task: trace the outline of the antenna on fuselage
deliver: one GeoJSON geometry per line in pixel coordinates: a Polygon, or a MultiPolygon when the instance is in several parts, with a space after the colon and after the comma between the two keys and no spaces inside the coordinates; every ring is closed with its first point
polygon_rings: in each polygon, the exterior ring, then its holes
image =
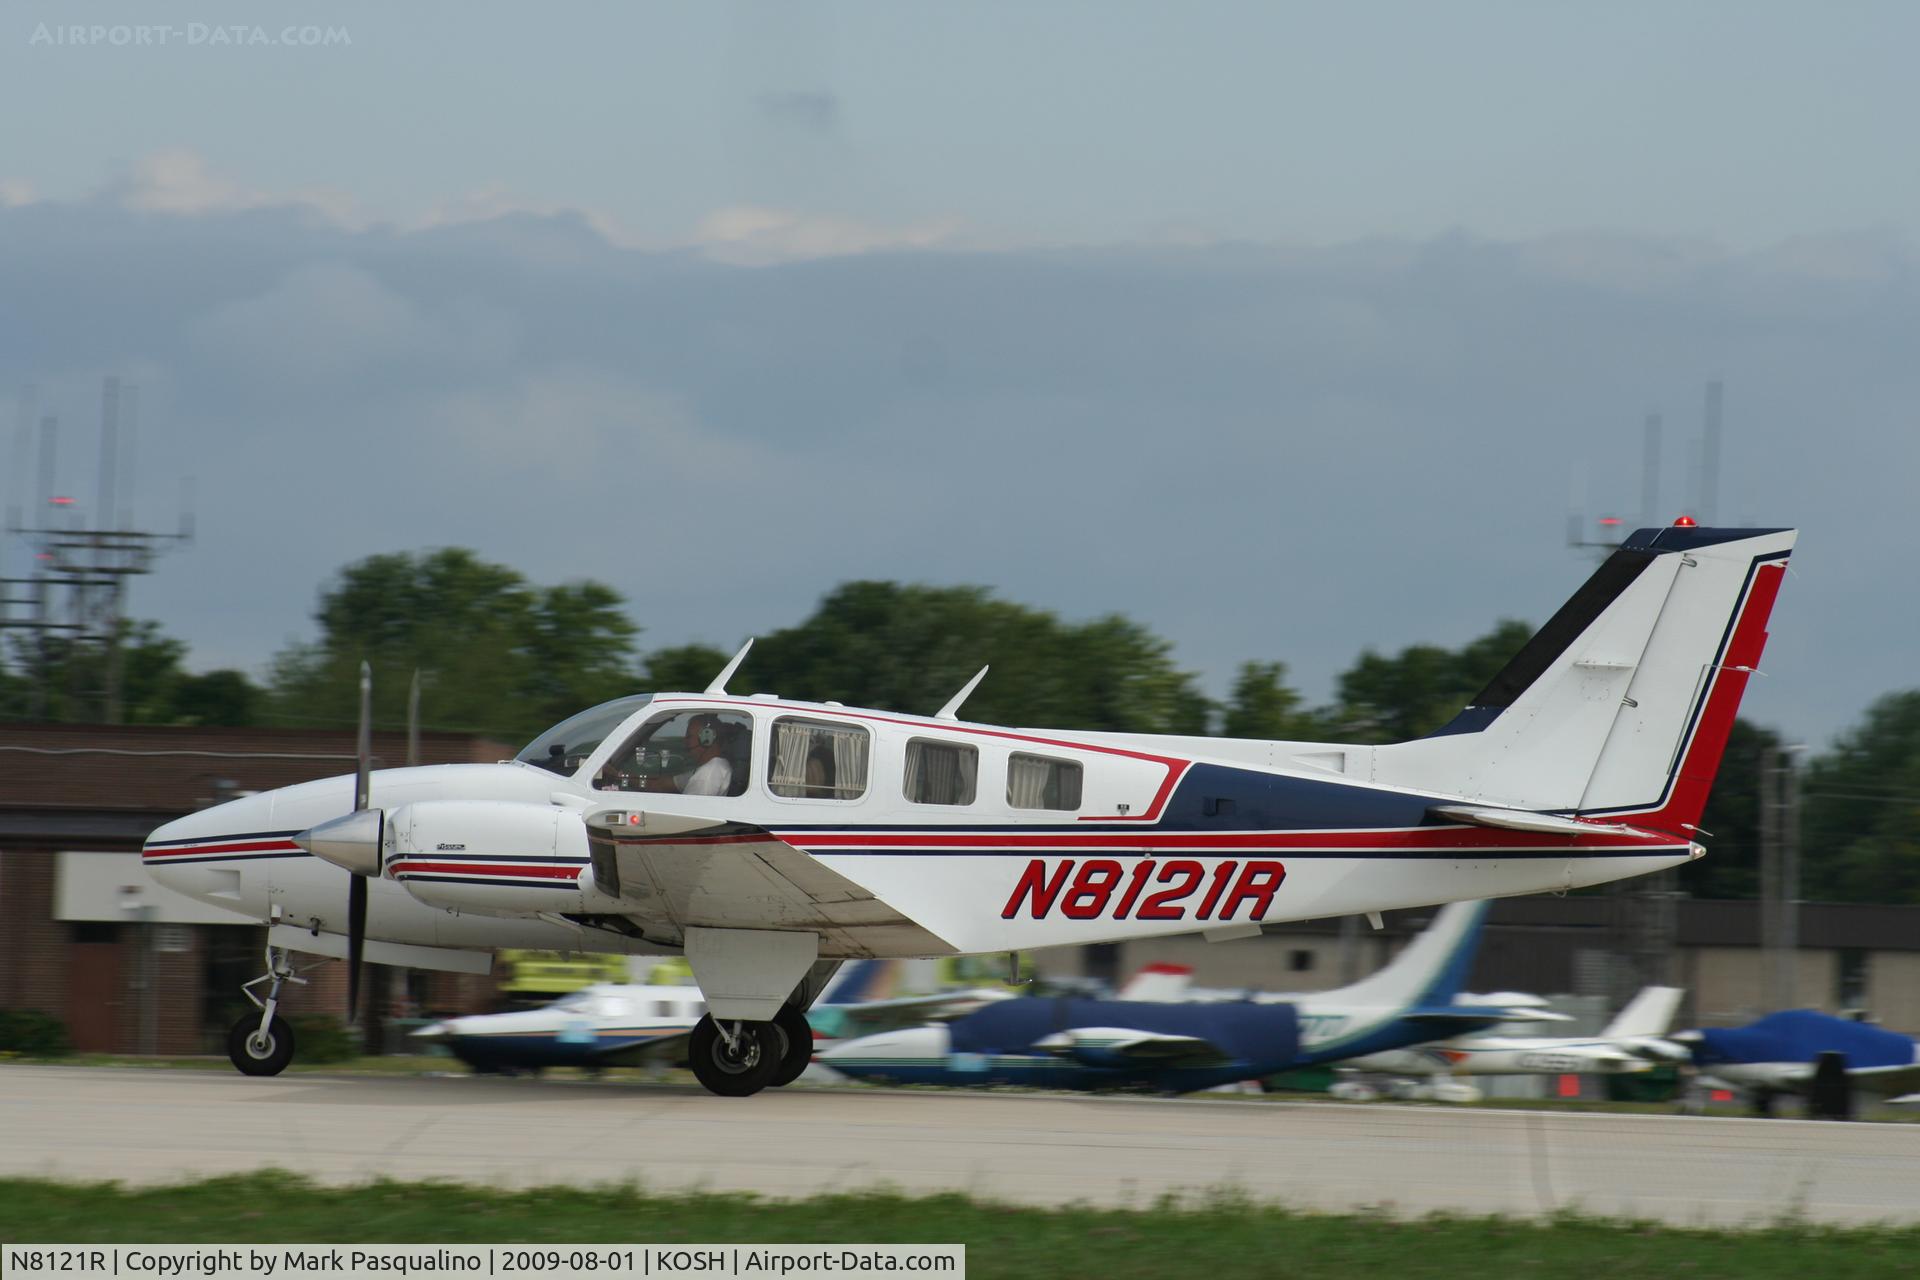
{"type": "Polygon", "coordinates": [[[710,695],[726,695],[726,682],[734,675],[753,645],[754,639],[750,637],[741,648],[707,687],[703,692],[710,695]]]}
{"type": "Polygon", "coordinates": [[[956,720],[958,709],[979,684],[990,669],[990,666],[984,666],[934,715],[935,719],[956,720]]]}

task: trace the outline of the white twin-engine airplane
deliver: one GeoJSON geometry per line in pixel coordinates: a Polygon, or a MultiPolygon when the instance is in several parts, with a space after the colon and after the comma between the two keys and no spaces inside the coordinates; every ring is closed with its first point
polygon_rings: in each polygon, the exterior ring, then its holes
{"type": "Polygon", "coordinates": [[[510,762],[368,771],[364,719],[361,773],[245,797],[163,825],[145,845],[145,863],[165,886],[270,923],[266,996],[229,1037],[235,1065],[257,1075],[280,1070],[292,1054],[291,1033],[273,1011],[294,950],[349,958],[356,992],[358,961],[485,972],[495,947],[685,954],[710,1010],[690,1036],[692,1070],[715,1093],[744,1096],[797,1073],[812,1042],[804,1012],[843,958],[987,953],[1199,931],[1230,938],[1269,923],[1581,887],[1670,868],[1702,854],[1695,831],[1794,543],[1793,530],[1704,529],[1684,521],[1629,537],[1453,722],[1427,738],[1381,746],[1012,729],[960,721],[955,714],[979,675],[932,717],[726,693],[745,648],[703,693],[635,695],[585,711],[542,735],[510,762]]]}

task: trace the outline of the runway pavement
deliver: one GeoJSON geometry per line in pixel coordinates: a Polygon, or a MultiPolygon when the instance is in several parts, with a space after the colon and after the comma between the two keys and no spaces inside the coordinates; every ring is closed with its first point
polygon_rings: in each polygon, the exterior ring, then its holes
{"type": "Polygon", "coordinates": [[[1148,1205],[1165,1193],[1199,1194],[1222,1189],[1306,1208],[1537,1214],[1569,1209],[1691,1223],[1751,1223],[1791,1215],[1829,1222],[1920,1221],[1920,1126],[1199,1099],[1182,1100],[798,1088],[727,1100],[684,1086],[472,1077],[406,1078],[293,1075],[257,1080],[219,1072],[0,1066],[0,1174],[155,1182],[270,1167],[293,1169],[332,1183],[377,1177],[454,1179],[510,1186],[634,1181],[656,1189],[745,1190],[783,1198],[878,1186],[916,1193],[955,1189],[1009,1202],[1148,1205]]]}

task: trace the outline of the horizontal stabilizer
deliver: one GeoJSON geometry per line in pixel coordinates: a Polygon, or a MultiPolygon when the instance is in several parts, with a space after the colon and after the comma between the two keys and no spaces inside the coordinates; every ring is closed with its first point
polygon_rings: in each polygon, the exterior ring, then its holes
{"type": "Polygon", "coordinates": [[[1629,832],[1631,828],[1618,824],[1584,822],[1554,814],[1506,808],[1470,805],[1438,805],[1428,810],[1433,816],[1477,826],[1545,834],[1590,835],[1600,832],[1629,832]]]}

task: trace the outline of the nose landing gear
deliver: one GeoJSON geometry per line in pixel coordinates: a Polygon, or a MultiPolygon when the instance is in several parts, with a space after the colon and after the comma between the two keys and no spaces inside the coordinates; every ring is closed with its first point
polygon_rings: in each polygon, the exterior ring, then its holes
{"type": "Polygon", "coordinates": [[[267,973],[244,984],[241,991],[261,1012],[259,1016],[245,1015],[233,1024],[228,1035],[229,1059],[240,1073],[252,1076],[278,1075],[292,1060],[295,1050],[295,1039],[291,1027],[276,1011],[282,988],[286,982],[304,984],[307,980],[295,974],[287,950],[270,946],[266,949],[267,973]],[[270,984],[264,999],[252,989],[264,983],[270,984]]]}

